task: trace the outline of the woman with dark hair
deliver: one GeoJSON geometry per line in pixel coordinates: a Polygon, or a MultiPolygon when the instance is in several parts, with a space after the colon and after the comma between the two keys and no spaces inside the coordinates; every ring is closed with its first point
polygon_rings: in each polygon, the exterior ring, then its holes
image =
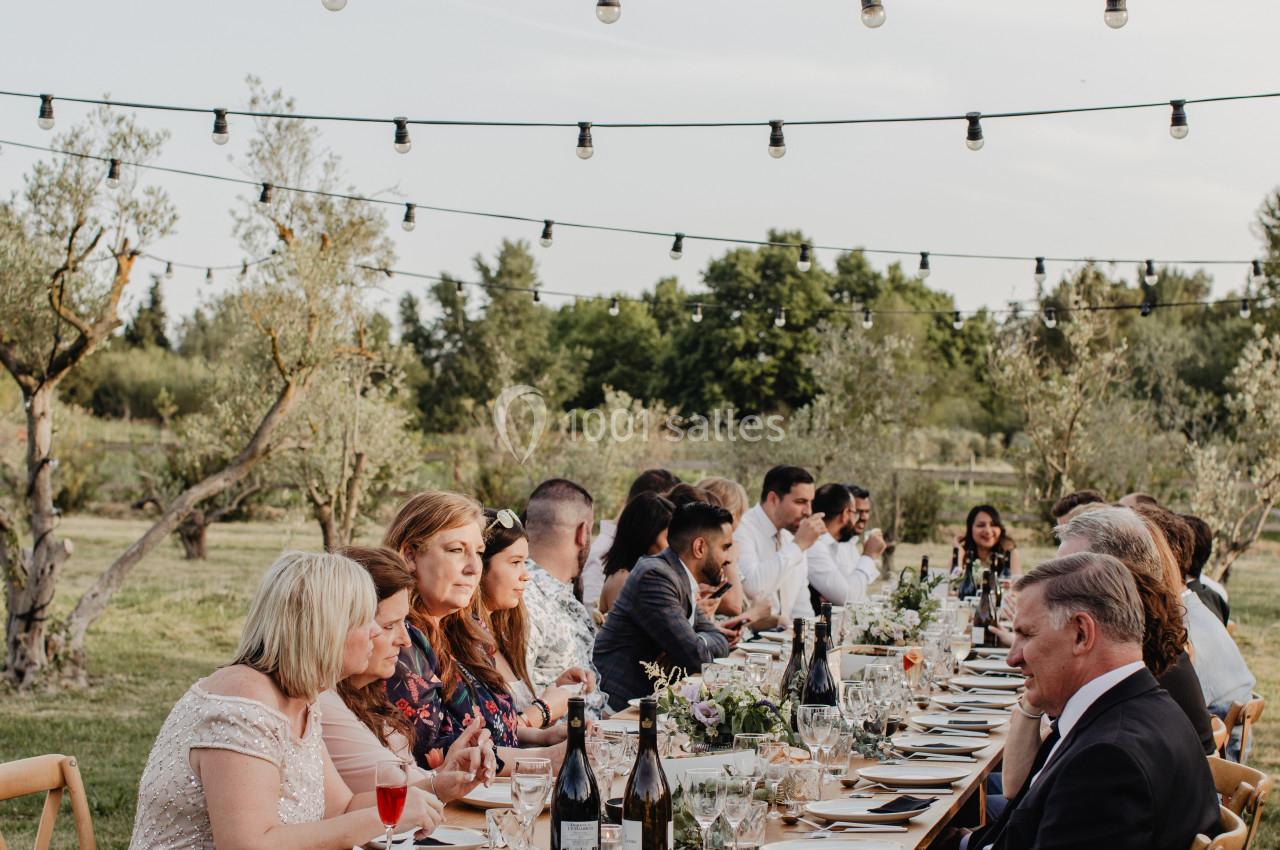
{"type": "Polygon", "coordinates": [[[972,508],[967,516],[965,533],[955,540],[961,568],[974,561],[995,568],[997,578],[1008,578],[1022,575],[1020,558],[1016,545],[1002,523],[998,510],[993,505],[979,505],[972,508]]]}
{"type": "MultiPolygon", "coordinates": [[[[653,493],[639,495],[626,505],[619,518],[614,542],[606,555],[603,568],[605,579],[599,602],[600,612],[606,614],[625,583],[632,569],[640,558],[662,552],[667,546],[667,530],[676,507],[671,500],[653,493]]],[[[678,486],[694,489],[685,483],[678,486]]]]}

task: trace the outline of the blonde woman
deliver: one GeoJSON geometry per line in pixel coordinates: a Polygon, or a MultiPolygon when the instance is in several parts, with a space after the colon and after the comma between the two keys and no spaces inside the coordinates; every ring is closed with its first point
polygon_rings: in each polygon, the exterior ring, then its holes
{"type": "MultiPolygon", "coordinates": [[[[367,667],[373,644],[376,595],[366,570],[341,555],[292,552],[282,555],[266,572],[252,604],[232,663],[196,683],[179,700],[161,728],[141,779],[131,850],[215,850],[331,848],[338,850],[362,844],[383,831],[372,793],[353,795],[336,771],[322,743],[320,712],[313,704],[320,693],[367,667]]],[[[443,806],[433,794],[411,787],[398,828],[434,830],[443,820],[443,806]]]]}
{"type": "MultiPolygon", "coordinates": [[[[747,622],[754,623],[766,617],[770,610],[768,600],[762,599],[753,604],[749,604],[738,567],[736,552],[734,559],[724,571],[724,578],[733,584],[720,599],[715,613],[734,617],[744,614],[747,622]]],[[[750,506],[746,491],[738,482],[722,477],[710,477],[698,481],[695,486],[710,495],[713,503],[728,510],[733,518],[733,530],[737,530],[741,518],[750,506]]]]}

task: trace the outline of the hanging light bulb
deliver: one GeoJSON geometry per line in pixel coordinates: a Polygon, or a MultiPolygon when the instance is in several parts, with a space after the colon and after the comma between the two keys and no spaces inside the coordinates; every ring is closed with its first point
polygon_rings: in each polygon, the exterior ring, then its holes
{"type": "Polygon", "coordinates": [[[1253,285],[1258,286],[1266,282],[1266,278],[1263,270],[1262,261],[1255,259],[1251,261],[1251,281],[1253,285]]]}
{"type": "Polygon", "coordinates": [[[546,219],[544,223],[539,242],[542,247],[550,247],[553,243],[553,230],[554,220],[546,219]]]}
{"type": "Polygon", "coordinates": [[[212,284],[214,280],[213,269],[209,267],[206,272],[205,281],[208,284],[212,284]]]}
{"type": "Polygon", "coordinates": [[[1175,139],[1184,139],[1188,134],[1189,130],[1185,108],[1185,100],[1178,99],[1169,101],[1172,109],[1170,128],[1170,135],[1175,139]]]}
{"type": "Polygon", "coordinates": [[[393,146],[396,152],[402,154],[406,154],[412,149],[412,143],[408,129],[406,117],[395,117],[393,121],[395,128],[394,133],[393,146]]]}
{"type": "Polygon", "coordinates": [[[1122,28],[1127,22],[1128,18],[1128,14],[1126,6],[1126,0],[1106,0],[1104,15],[1104,21],[1109,28],[1116,29],[1122,28]]]}
{"type": "Polygon", "coordinates": [[[115,189],[120,185],[121,163],[118,158],[113,158],[109,160],[109,167],[106,179],[106,184],[109,189],[115,189]]]}
{"type": "Polygon", "coordinates": [[[611,24],[616,22],[620,19],[621,13],[621,0],[597,0],[596,7],[596,15],[599,21],[606,24],[611,24]]]}
{"type": "Polygon", "coordinates": [[[1248,319],[1251,314],[1251,306],[1249,298],[1243,298],[1240,303],[1239,314],[1242,319],[1248,319]]]}
{"type": "Polygon", "coordinates": [[[413,231],[416,226],[416,205],[413,203],[406,203],[404,215],[401,224],[403,230],[407,232],[413,231]]]}
{"type": "Polygon", "coordinates": [[[802,273],[808,272],[812,268],[811,255],[811,247],[807,242],[801,245],[799,256],[797,263],[797,269],[802,273]]]}
{"type": "Polygon", "coordinates": [[[263,182],[258,202],[262,205],[270,205],[272,201],[272,192],[273,188],[272,184],[263,182]]]}
{"type": "Polygon", "coordinates": [[[873,319],[871,310],[868,308],[863,308],[862,326],[864,330],[868,330],[872,328],[873,324],[873,319]]]}
{"type": "Polygon", "coordinates": [[[227,110],[222,108],[214,108],[214,122],[211,137],[213,142],[218,145],[225,145],[229,140],[229,128],[227,118],[227,110]]]}
{"type": "Polygon", "coordinates": [[[464,286],[463,281],[459,280],[455,282],[455,295],[462,295],[464,291],[464,286]]]}
{"type": "Polygon", "coordinates": [[[682,258],[683,252],[683,248],[684,234],[678,232],[674,235],[674,239],[669,254],[670,258],[674,260],[678,260],[682,258]]]}
{"type": "Polygon", "coordinates": [[[776,159],[783,157],[786,152],[786,147],[783,129],[783,120],[769,120],[770,129],[771,127],[768,148],[769,155],[776,159]]]}
{"type": "Polygon", "coordinates": [[[166,263],[164,274],[165,279],[172,279],[174,271],[173,268],[173,264],[171,261],[166,263]]]}
{"type": "Polygon", "coordinates": [[[322,4],[326,10],[335,12],[343,10],[347,4],[347,0],[322,0],[322,4]]]}
{"type": "Polygon", "coordinates": [[[541,303],[540,292],[535,288],[532,293],[532,299],[534,303],[541,303]]]}
{"type": "Polygon", "coordinates": [[[928,278],[931,272],[929,254],[928,252],[920,252],[920,258],[918,268],[918,275],[922,280],[928,278]]]}
{"type": "Polygon", "coordinates": [[[1053,329],[1057,327],[1058,321],[1056,312],[1056,308],[1050,305],[1046,305],[1043,310],[1043,323],[1047,329],[1053,329]]]}
{"type": "Polygon", "coordinates": [[[594,151],[591,130],[592,122],[578,122],[579,131],[576,150],[577,157],[584,160],[592,158],[594,151]]]}
{"type": "Polygon", "coordinates": [[[701,303],[695,303],[691,316],[691,320],[695,323],[700,323],[703,319],[703,312],[701,303]]]}
{"type": "Polygon", "coordinates": [[[862,0],[861,19],[864,25],[870,28],[877,28],[884,24],[886,16],[881,0],[862,0]]]}
{"type": "Polygon", "coordinates": [[[742,313],[740,309],[735,308],[731,311],[730,316],[731,320],[738,321],[741,317],[742,313]]]}
{"type": "Polygon", "coordinates": [[[1012,323],[1016,322],[1020,319],[1021,309],[1021,303],[1016,301],[1010,301],[1008,304],[1008,321],[1012,323]]]}
{"type": "Polygon", "coordinates": [[[1148,300],[1144,298],[1139,311],[1142,318],[1149,317],[1153,309],[1153,304],[1148,300]]]}
{"type": "Polygon", "coordinates": [[[773,323],[775,327],[780,328],[784,327],[786,324],[786,312],[785,308],[779,307],[774,318],[773,323]]]}
{"type": "Polygon", "coordinates": [[[966,144],[969,149],[973,151],[977,151],[983,148],[984,144],[983,132],[980,121],[981,112],[970,112],[965,114],[968,124],[966,136],[966,144]]]}
{"type": "Polygon", "coordinates": [[[53,95],[40,94],[41,104],[39,109],[37,123],[41,130],[49,130],[53,128],[55,121],[53,106],[53,95]]]}
{"type": "Polygon", "coordinates": [[[955,311],[953,315],[952,328],[956,331],[961,331],[964,326],[964,321],[960,311],[955,311]]]}
{"type": "Polygon", "coordinates": [[[1035,262],[1034,281],[1035,279],[1036,284],[1043,284],[1047,277],[1045,266],[1045,261],[1044,257],[1036,257],[1035,262]]]}
{"type": "Polygon", "coordinates": [[[1158,277],[1155,267],[1154,260],[1148,258],[1145,262],[1144,281],[1149,286],[1153,286],[1157,283],[1158,277]]]}
{"type": "Polygon", "coordinates": [[[610,316],[615,317],[619,315],[620,311],[620,303],[618,298],[614,297],[611,301],[608,311],[610,316]]]}

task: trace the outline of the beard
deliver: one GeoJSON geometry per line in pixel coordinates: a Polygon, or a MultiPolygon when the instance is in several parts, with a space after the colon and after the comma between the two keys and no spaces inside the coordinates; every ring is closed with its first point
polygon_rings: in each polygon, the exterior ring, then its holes
{"type": "Polygon", "coordinates": [[[835,539],[840,543],[846,543],[858,536],[858,530],[855,523],[849,523],[841,529],[839,534],[835,539]]]}

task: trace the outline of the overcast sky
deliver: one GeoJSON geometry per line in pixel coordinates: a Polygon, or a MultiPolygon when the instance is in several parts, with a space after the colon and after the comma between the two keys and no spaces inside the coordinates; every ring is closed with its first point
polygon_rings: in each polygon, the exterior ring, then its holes
{"type": "MultiPolygon", "coordinates": [[[[42,1],[5,4],[0,32],[0,89],[205,106],[244,106],[248,73],[292,94],[303,112],[493,120],[791,120],[1067,107],[1280,90],[1274,59],[1280,5],[1270,0],[1132,0],[1129,25],[1115,32],[1102,23],[1103,0],[884,0],[889,20],[877,31],[860,25],[857,0],[625,0],[620,23],[597,23],[592,0],[351,0],[344,12],[327,12],[318,0],[132,0],[128,3],[42,1]]],[[[575,130],[413,127],[413,151],[396,154],[388,125],[323,125],[324,142],[342,157],[350,183],[367,194],[393,188],[416,202],[613,225],[761,238],[769,227],[801,228],[817,243],[891,249],[1106,257],[1251,258],[1261,250],[1252,225],[1262,199],[1280,183],[1280,99],[1190,107],[1187,139],[1169,138],[1169,109],[988,121],[983,151],[966,150],[963,123],[788,128],[785,159],[767,156],[767,130],[596,130],[594,159],[574,157],[575,130]]],[[[537,226],[421,212],[416,232],[401,232],[398,211],[388,208],[402,269],[473,277],[470,258],[493,253],[503,237],[531,240],[546,287],[581,293],[639,292],[670,273],[696,291],[706,260],[726,246],[689,243],[682,261],[668,259],[669,239],[562,230],[551,249],[538,248],[537,226]]],[[[180,208],[179,232],[153,251],[201,265],[239,263],[229,212],[238,187],[174,176],[159,177],[180,208]]],[[[1028,264],[936,259],[930,284],[954,293],[965,310],[1035,295],[1028,264]]],[[[173,132],[162,164],[239,176],[226,155],[240,153],[252,129],[249,119],[234,120],[228,147],[211,144],[209,116],[147,112],[141,121],[173,132]]],[[[0,98],[0,138],[47,145],[53,136],[36,128],[34,101],[0,98]]],[[[171,314],[188,313],[203,295],[203,273],[188,271],[165,283],[171,314]]],[[[0,157],[0,191],[13,191],[35,155],[7,146],[0,157]]],[[[1244,266],[1213,269],[1217,294],[1240,288],[1244,266]]],[[[424,284],[400,276],[386,283],[385,304],[424,284]]],[[[58,104],[59,128],[84,115],[85,107],[58,104]]],[[[147,275],[139,274],[133,292],[145,292],[147,275]]]]}

